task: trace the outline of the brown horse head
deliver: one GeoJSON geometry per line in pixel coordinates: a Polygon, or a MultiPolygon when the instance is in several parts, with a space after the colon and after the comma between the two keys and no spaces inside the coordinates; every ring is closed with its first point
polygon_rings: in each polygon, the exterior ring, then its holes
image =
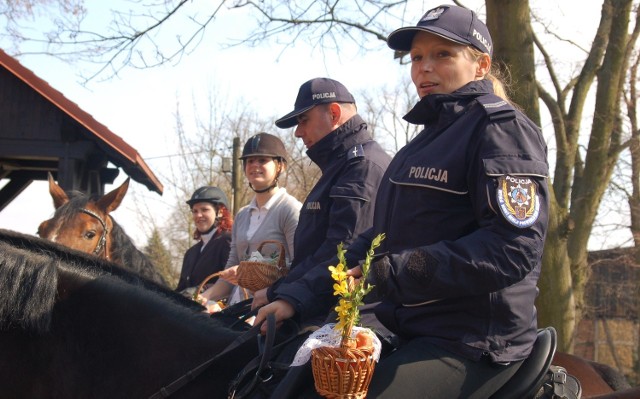
{"type": "Polygon", "coordinates": [[[108,215],[119,207],[128,189],[129,178],[119,187],[96,200],[89,199],[81,195],[77,195],[78,200],[84,203],[71,207],[63,207],[74,199],[74,195],[70,197],[54,180],[51,174],[49,174],[49,191],[52,197],[56,211],[54,217],[41,223],[38,229],[39,236],[83,252],[90,253],[110,259],[111,240],[110,233],[114,227],[113,219],[108,215]]]}

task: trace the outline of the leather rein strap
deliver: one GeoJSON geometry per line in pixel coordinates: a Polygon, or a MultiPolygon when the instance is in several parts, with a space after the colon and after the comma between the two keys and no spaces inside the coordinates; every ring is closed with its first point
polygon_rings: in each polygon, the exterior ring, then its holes
{"type": "Polygon", "coordinates": [[[258,337],[259,348],[262,355],[255,358],[250,362],[245,367],[239,374],[234,381],[230,383],[229,399],[244,398],[246,394],[252,391],[259,379],[263,382],[269,381],[273,376],[273,374],[263,375],[263,371],[267,370],[267,365],[270,359],[275,339],[275,315],[271,313],[267,315],[267,332],[265,342],[262,342],[261,337],[258,337]],[[256,361],[258,364],[257,369],[252,379],[251,383],[238,391],[238,387],[248,370],[250,370],[255,367],[256,361]]]}
{"type": "Polygon", "coordinates": [[[85,208],[80,208],[80,212],[87,214],[95,218],[99,221],[102,226],[103,230],[97,245],[93,252],[93,254],[97,256],[105,249],[105,258],[109,259],[106,255],[106,240],[109,230],[105,220],[101,218],[98,214],[90,210],[85,208]]]}
{"type": "MultiPolygon", "coordinates": [[[[256,337],[260,332],[261,324],[255,325],[238,337],[232,342],[221,352],[188,372],[168,385],[162,388],[157,392],[149,397],[149,399],[159,399],[168,397],[192,381],[203,372],[216,360],[220,357],[256,337]]],[[[275,330],[275,317],[272,313],[267,316],[267,323],[271,322],[275,330]]]]}
{"type": "Polygon", "coordinates": [[[287,338],[274,346],[275,336],[275,315],[268,315],[267,317],[272,316],[273,320],[267,319],[267,333],[263,343],[260,339],[264,337],[259,337],[259,342],[261,355],[255,358],[247,364],[230,384],[228,399],[244,399],[249,398],[259,383],[266,383],[274,377],[274,370],[289,369],[289,364],[278,363],[271,360],[274,355],[277,356],[292,342],[305,332],[305,330],[300,330],[298,324],[289,320],[295,327],[295,331],[287,338]]]}

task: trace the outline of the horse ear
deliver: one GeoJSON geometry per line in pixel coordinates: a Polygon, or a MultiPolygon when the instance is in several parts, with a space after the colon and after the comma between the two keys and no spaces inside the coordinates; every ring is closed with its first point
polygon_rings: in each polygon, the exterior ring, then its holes
{"type": "Polygon", "coordinates": [[[68,197],[64,191],[55,181],[51,173],[49,171],[48,175],[49,191],[54,203],[54,208],[57,209],[69,201],[68,197]]]}
{"type": "Polygon", "coordinates": [[[97,201],[96,200],[96,205],[106,213],[108,214],[118,208],[122,201],[128,189],[130,178],[127,178],[125,182],[119,187],[113,190],[102,197],[97,201]]]}

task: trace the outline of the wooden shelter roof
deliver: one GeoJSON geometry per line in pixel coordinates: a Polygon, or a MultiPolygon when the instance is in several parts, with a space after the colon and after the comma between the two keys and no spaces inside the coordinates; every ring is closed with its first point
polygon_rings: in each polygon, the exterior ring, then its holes
{"type": "Polygon", "coordinates": [[[162,194],[163,186],[136,150],[92,116],[6,53],[0,49],[0,178],[20,181],[14,185],[8,184],[0,191],[0,210],[34,180],[46,180],[47,171],[55,174],[64,189],[79,189],[93,194],[103,192],[105,183],[112,183],[118,172],[105,166],[107,162],[123,169],[126,174],[152,191],[162,194]],[[93,174],[89,175],[83,170],[90,170],[93,174]],[[86,176],[73,176],[79,173],[86,176]]]}

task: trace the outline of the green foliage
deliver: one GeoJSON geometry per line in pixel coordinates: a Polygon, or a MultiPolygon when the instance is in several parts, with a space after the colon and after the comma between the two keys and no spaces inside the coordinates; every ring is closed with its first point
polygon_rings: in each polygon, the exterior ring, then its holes
{"type": "Polygon", "coordinates": [[[359,323],[360,317],[358,306],[363,305],[365,296],[372,290],[373,286],[367,283],[367,278],[375,250],[385,238],[384,233],[378,235],[374,238],[368,251],[365,259],[361,266],[362,275],[357,280],[352,277],[347,275],[348,267],[346,261],[346,252],[341,241],[337,249],[338,264],[335,266],[329,266],[328,268],[334,281],[334,295],[340,297],[338,304],[335,309],[338,315],[337,322],[335,329],[340,331],[343,343],[346,343],[351,337],[352,330],[355,325],[359,323]]]}
{"type": "Polygon", "coordinates": [[[174,287],[177,283],[178,278],[178,274],[172,266],[172,259],[171,254],[164,244],[157,228],[154,228],[143,251],[146,256],[151,260],[170,287],[174,287]]]}

